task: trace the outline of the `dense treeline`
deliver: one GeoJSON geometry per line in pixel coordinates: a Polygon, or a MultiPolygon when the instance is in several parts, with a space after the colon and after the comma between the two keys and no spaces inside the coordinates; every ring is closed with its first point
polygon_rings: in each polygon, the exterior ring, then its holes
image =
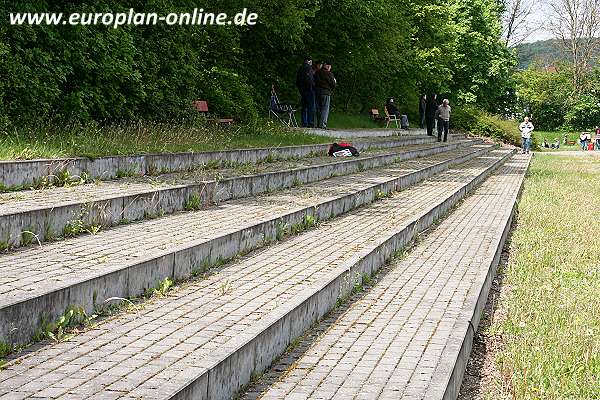
{"type": "Polygon", "coordinates": [[[581,78],[582,86],[580,90],[576,90],[573,83],[573,70],[571,65],[567,63],[558,63],[549,68],[534,63],[526,70],[519,72],[515,77],[519,102],[524,114],[531,115],[537,127],[546,130],[558,130],[567,131],[592,129],[596,126],[600,126],[600,68],[591,68],[585,72],[581,78]]]}
{"type": "Polygon", "coordinates": [[[126,12],[131,8],[138,12],[155,12],[159,14],[190,12],[196,7],[211,11],[234,14],[245,8],[260,15],[256,26],[125,26],[117,28],[100,26],[0,26],[0,102],[3,112],[0,118],[4,126],[30,123],[42,120],[119,122],[139,119],[170,120],[186,116],[192,99],[207,99],[213,112],[251,121],[266,110],[271,83],[276,83],[285,100],[297,102],[294,80],[296,70],[306,53],[317,59],[331,59],[339,87],[332,102],[338,111],[361,112],[374,105],[381,105],[387,96],[395,96],[410,114],[415,111],[419,93],[435,91],[447,94],[453,100],[492,110],[508,93],[514,58],[500,40],[499,8],[496,0],[217,0],[203,3],[193,0],[166,1],[158,0],[88,0],[65,2],[27,0],[3,3],[0,8],[6,20],[9,12],[126,12]]]}
{"type": "Polygon", "coordinates": [[[514,48],[518,62],[518,69],[526,69],[533,64],[547,66],[552,65],[558,62],[566,63],[569,59],[568,54],[561,50],[557,39],[547,39],[549,40],[538,41],[531,43],[524,43],[520,44],[514,48]]]}

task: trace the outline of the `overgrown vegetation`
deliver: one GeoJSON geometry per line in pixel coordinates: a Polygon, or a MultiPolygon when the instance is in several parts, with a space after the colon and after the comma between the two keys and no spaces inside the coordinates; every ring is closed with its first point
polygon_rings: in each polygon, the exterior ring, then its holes
{"type": "Polygon", "coordinates": [[[589,130],[600,125],[600,69],[596,68],[588,70],[582,78],[582,88],[580,92],[576,91],[572,79],[572,68],[568,63],[555,64],[548,68],[537,64],[530,66],[527,70],[519,72],[516,76],[518,99],[521,109],[532,116],[533,122],[538,129],[547,130],[558,130],[565,133],[574,131],[589,130]]]}
{"type": "Polygon", "coordinates": [[[88,315],[82,307],[70,307],[67,311],[54,322],[44,325],[38,333],[39,337],[33,339],[37,341],[47,338],[58,342],[59,341],[67,340],[78,332],[82,328],[91,324],[93,320],[97,318],[97,314],[88,315]]]}
{"type": "Polygon", "coordinates": [[[600,392],[600,304],[597,298],[600,291],[599,254],[595,239],[600,236],[600,188],[597,184],[600,164],[587,158],[536,155],[533,160],[519,207],[518,226],[512,237],[511,252],[504,284],[511,289],[502,306],[507,316],[506,321],[492,326],[492,330],[503,338],[504,346],[497,359],[504,381],[497,384],[506,398],[533,399],[594,399],[600,392]]]}
{"type": "MultiPolygon", "coordinates": [[[[452,124],[455,130],[466,132],[490,138],[517,146],[521,146],[521,135],[518,126],[518,122],[513,120],[507,120],[500,117],[472,107],[454,108],[452,124]]],[[[534,149],[538,144],[535,135],[532,137],[534,149]]]]}
{"type": "MultiPolygon", "coordinates": [[[[136,121],[181,121],[191,118],[191,100],[206,99],[212,113],[251,123],[265,113],[271,84],[278,85],[282,101],[299,104],[295,83],[296,71],[306,53],[317,59],[331,59],[339,85],[333,100],[333,109],[347,113],[363,113],[371,106],[382,106],[387,96],[400,98],[415,121],[419,93],[433,91],[447,93],[452,99],[491,108],[503,93],[514,59],[500,38],[499,5],[495,0],[406,0],[400,1],[382,0],[318,1],[296,0],[200,2],[189,0],[175,2],[105,1],[49,2],[42,0],[26,0],[16,4],[2,3],[0,10],[5,17],[10,12],[126,12],[131,8],[138,12],[189,13],[195,8],[234,14],[244,7],[258,14],[258,25],[250,27],[220,26],[124,26],[114,29],[103,26],[1,26],[0,31],[0,102],[3,110],[0,129],[18,142],[31,141],[21,126],[39,127],[49,121],[58,124],[96,122],[103,125],[136,121]]],[[[78,145],[36,132],[36,146],[59,153],[78,145]]],[[[169,140],[162,138],[151,146],[158,151],[169,140]]],[[[98,146],[85,146],[80,152],[87,154],[98,146]]],[[[196,140],[184,140],[184,150],[196,140]]],[[[96,140],[91,133],[87,140],[96,140]]]]}
{"type": "MultiPolygon", "coordinates": [[[[332,140],[323,136],[303,134],[269,123],[238,124],[231,127],[208,126],[199,121],[184,121],[167,123],[145,121],[133,124],[125,124],[104,126],[91,122],[84,125],[75,123],[64,126],[43,125],[35,127],[14,129],[10,134],[0,135],[0,159],[22,159],[82,156],[94,158],[107,155],[122,155],[164,152],[207,151],[231,148],[258,147],[266,147],[322,143],[332,140]]],[[[71,177],[62,181],[72,185],[88,177],[71,177]]],[[[127,175],[127,171],[121,171],[121,175],[127,175]]]]}

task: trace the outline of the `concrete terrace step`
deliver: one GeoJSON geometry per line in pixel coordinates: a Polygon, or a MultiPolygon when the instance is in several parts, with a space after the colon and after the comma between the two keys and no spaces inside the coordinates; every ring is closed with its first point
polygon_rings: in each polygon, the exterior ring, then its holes
{"type": "Polygon", "coordinates": [[[286,229],[302,224],[310,216],[317,220],[332,218],[376,199],[381,194],[405,188],[457,164],[489,152],[494,146],[476,145],[471,148],[463,148],[420,159],[403,162],[388,167],[364,171],[356,174],[337,177],[272,194],[230,201],[204,210],[180,213],[166,217],[117,227],[100,233],[22,249],[0,256],[0,340],[9,343],[26,343],[43,321],[53,321],[70,306],[83,306],[88,312],[109,297],[139,296],[146,288],[154,287],[167,276],[179,280],[220,261],[261,246],[278,237],[286,229]]]}
{"type": "Polygon", "coordinates": [[[338,298],[348,293],[363,274],[373,272],[395,252],[444,213],[514,153],[508,150],[497,150],[437,175],[431,179],[297,236],[244,257],[202,280],[193,281],[161,298],[150,301],[139,312],[117,316],[65,342],[49,344],[9,362],[0,374],[0,394],[10,393],[14,397],[133,399],[225,399],[232,395],[255,374],[264,369],[297,337],[334,306],[338,298]]]}
{"type": "Polygon", "coordinates": [[[324,179],[336,175],[347,174],[396,162],[430,155],[468,145],[474,142],[462,140],[446,144],[409,145],[345,160],[315,157],[312,164],[309,159],[296,162],[299,167],[276,163],[267,172],[249,175],[239,170],[213,171],[213,176],[203,179],[201,173],[171,174],[164,178],[129,179],[89,185],[0,194],[0,241],[3,247],[16,247],[26,244],[42,242],[62,235],[66,227],[81,226],[109,227],[125,221],[133,221],[183,210],[191,199],[196,199],[196,207],[241,197],[277,190],[324,179]],[[209,179],[224,173],[231,175],[223,179],[209,179]]]}
{"type": "MultiPolygon", "coordinates": [[[[266,148],[256,148],[201,152],[168,153],[122,156],[109,156],[92,159],[83,157],[71,158],[0,161],[0,187],[8,188],[27,187],[44,178],[52,180],[59,174],[68,171],[70,176],[81,176],[85,173],[89,177],[95,179],[112,179],[124,174],[147,175],[153,175],[162,171],[181,171],[199,167],[213,162],[224,163],[240,163],[255,162],[269,158],[284,159],[310,156],[314,154],[324,154],[327,150],[329,144],[317,144],[313,145],[289,146],[266,148]]],[[[396,147],[405,144],[422,144],[435,142],[433,137],[420,136],[363,139],[352,143],[360,150],[376,148],[396,147]]]]}
{"type": "MultiPolygon", "coordinates": [[[[408,130],[395,128],[363,129],[359,128],[355,129],[326,129],[328,130],[309,128],[300,128],[304,131],[308,133],[323,136],[327,136],[337,138],[365,138],[388,137],[397,135],[401,137],[422,136],[426,135],[426,130],[424,129],[412,128],[408,130]]],[[[457,136],[460,134],[452,134],[457,136]]]]}
{"type": "MultiPolygon", "coordinates": [[[[337,319],[323,321],[315,330],[322,333],[312,343],[300,344],[307,349],[302,355],[273,366],[280,378],[262,390],[251,389],[242,396],[243,400],[266,399],[456,399],[470,352],[474,331],[477,327],[512,219],[517,199],[529,161],[529,156],[519,155],[513,157],[469,197],[445,220],[425,237],[404,260],[393,262],[378,282],[357,301],[346,308],[337,319]]],[[[256,387],[270,383],[261,381],[256,387]]]]}

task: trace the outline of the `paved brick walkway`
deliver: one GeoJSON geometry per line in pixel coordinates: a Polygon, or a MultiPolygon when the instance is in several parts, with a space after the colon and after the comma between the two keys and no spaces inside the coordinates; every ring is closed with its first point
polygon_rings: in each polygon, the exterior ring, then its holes
{"type": "Polygon", "coordinates": [[[412,250],[407,258],[392,264],[388,273],[357,302],[351,305],[307,350],[298,360],[289,360],[275,366],[273,370],[282,371],[281,377],[261,393],[262,382],[245,394],[244,399],[419,399],[442,399],[449,377],[448,365],[453,365],[459,356],[460,344],[464,338],[464,332],[456,326],[468,323],[472,304],[476,302],[508,221],[529,161],[529,156],[517,155],[479,188],[457,209],[412,250]]]}
{"type": "MultiPolygon", "coordinates": [[[[156,176],[128,177],[112,181],[99,181],[83,186],[57,187],[31,191],[23,191],[11,193],[0,193],[0,216],[20,212],[26,212],[39,209],[76,204],[93,201],[99,201],[111,198],[137,195],[162,188],[171,188],[200,182],[246,175],[270,172],[347,161],[347,159],[321,156],[290,160],[239,166],[234,168],[200,169],[188,172],[169,173],[156,176]]],[[[374,149],[361,153],[362,158],[378,155],[394,153],[418,149],[425,149],[436,147],[436,144],[423,144],[381,149],[374,149]]]]}
{"type": "MultiPolygon", "coordinates": [[[[148,302],[140,312],[118,316],[68,341],[45,346],[10,363],[0,374],[0,398],[20,398],[28,396],[52,398],[119,398],[128,399],[142,396],[146,399],[165,398],[191,378],[203,372],[203,360],[209,355],[219,355],[221,346],[264,318],[336,268],[370,249],[377,240],[399,231],[407,222],[413,220],[460,188],[507,152],[497,151],[492,155],[471,161],[397,194],[322,225],[315,229],[252,254],[226,266],[205,279],[191,282],[168,296],[148,302]]],[[[63,257],[74,260],[88,252],[79,262],[97,260],[103,248],[111,247],[111,257],[127,258],[130,254],[131,237],[139,238],[146,252],[162,243],[174,247],[178,241],[195,237],[193,213],[184,216],[180,227],[193,230],[180,236],[176,226],[170,226],[160,234],[151,235],[146,228],[136,236],[119,234],[110,243],[110,233],[87,244],[72,245],[77,241],[66,242],[63,249],[78,249],[63,257]],[[119,240],[127,244],[116,245],[119,240]]],[[[397,175],[405,168],[417,168],[423,160],[386,170],[364,172],[364,181],[376,180],[387,174],[397,175]]],[[[302,195],[312,201],[312,188],[277,195],[278,202],[304,201],[302,195]]],[[[74,264],[66,273],[71,279],[82,272],[74,264]]],[[[329,196],[332,192],[321,185],[319,196],[329,196]]],[[[54,261],[65,252],[53,252],[47,261],[54,261]]],[[[264,212],[274,212],[276,205],[267,207],[259,201],[264,212]]],[[[216,220],[214,227],[223,226],[227,220],[216,220]]],[[[207,233],[205,218],[200,235],[207,233]]],[[[158,226],[166,224],[166,219],[154,222],[158,226]]],[[[255,219],[258,207],[249,213],[255,219]]],[[[360,183],[352,183],[347,190],[360,183]]],[[[341,185],[345,178],[336,181],[341,185]]],[[[39,257],[49,257],[40,252],[39,257]]]]}
{"type": "Polygon", "coordinates": [[[180,213],[162,218],[121,226],[101,232],[94,236],[87,235],[65,241],[50,243],[19,250],[0,256],[0,307],[87,279],[148,259],[170,253],[183,246],[207,241],[242,229],[262,220],[269,219],[315,204],[346,195],[390,178],[405,175],[439,162],[457,157],[472,150],[467,148],[400,163],[389,167],[365,171],[361,173],[338,177],[292,189],[261,196],[225,202],[217,207],[213,207],[195,212],[180,213]]]}

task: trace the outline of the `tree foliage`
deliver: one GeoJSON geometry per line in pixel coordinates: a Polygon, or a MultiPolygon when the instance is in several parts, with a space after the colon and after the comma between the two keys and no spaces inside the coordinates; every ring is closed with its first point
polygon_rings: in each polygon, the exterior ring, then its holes
{"type": "Polygon", "coordinates": [[[443,92],[452,99],[492,109],[510,88],[509,75],[515,62],[501,39],[500,11],[495,0],[217,0],[212,2],[147,0],[81,0],[69,2],[51,2],[43,0],[22,0],[0,6],[0,10],[6,19],[9,12],[125,12],[131,8],[139,12],[171,13],[190,12],[195,8],[234,14],[245,7],[259,15],[257,26],[124,26],[117,28],[102,26],[0,26],[0,108],[0,125],[30,123],[41,120],[118,122],[141,119],[170,120],[186,117],[193,99],[207,99],[213,113],[233,116],[242,120],[253,120],[267,108],[270,85],[276,83],[286,100],[298,103],[294,82],[295,73],[304,56],[308,54],[317,59],[330,59],[339,84],[334,100],[334,109],[358,113],[383,103],[388,96],[397,97],[406,112],[415,113],[419,94],[426,92],[443,92]]]}
{"type": "Polygon", "coordinates": [[[575,90],[572,78],[573,74],[571,70],[572,66],[565,63],[549,69],[536,65],[532,65],[526,70],[520,72],[516,75],[518,99],[522,106],[523,113],[532,116],[537,127],[546,130],[562,129],[567,130],[584,130],[591,129],[600,124],[600,68],[588,69],[582,77],[582,88],[580,94],[575,90]]]}

